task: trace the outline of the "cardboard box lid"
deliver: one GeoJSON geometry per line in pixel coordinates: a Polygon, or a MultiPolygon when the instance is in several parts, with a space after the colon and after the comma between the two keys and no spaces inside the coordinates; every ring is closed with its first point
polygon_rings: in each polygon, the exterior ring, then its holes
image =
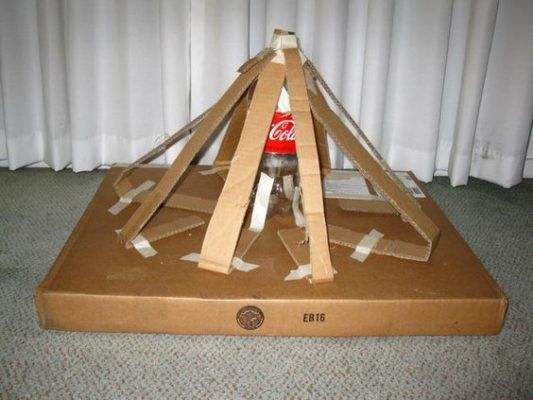
{"type": "MultiPolygon", "coordinates": [[[[505,300],[504,294],[437,205],[428,197],[419,200],[424,210],[441,229],[442,237],[429,262],[417,262],[371,254],[363,264],[349,257],[353,249],[331,244],[332,263],[338,272],[333,282],[313,286],[305,280],[283,282],[284,277],[296,266],[276,234],[279,229],[295,227],[291,215],[277,216],[267,221],[265,229],[247,253],[245,260],[260,265],[258,269],[245,273],[236,270],[229,276],[198,269],[196,263],[179,260],[184,255],[194,252],[199,253],[207,225],[156,242],[153,246],[159,253],[154,257],[144,258],[134,250],[125,250],[117,240],[115,229],[121,228],[138,205],[134,203],[115,217],[106,211],[117,201],[111,185],[121,168],[112,168],[47,276],[37,289],[39,293],[73,293],[89,295],[158,297],[206,299],[298,299],[311,301],[320,299],[373,301],[378,300],[404,301],[426,299],[458,299],[505,300]]],[[[326,212],[328,223],[363,232],[376,228],[388,238],[423,242],[416,232],[396,215],[354,213],[341,210],[336,199],[326,199],[326,212]]],[[[200,175],[194,170],[203,167],[193,167],[184,178],[177,192],[216,200],[224,182],[216,175],[200,175]]],[[[196,215],[208,222],[210,215],[175,209],[163,208],[149,225],[155,225],[181,217],[196,215]]],[[[163,168],[144,167],[138,170],[132,177],[132,182],[139,184],[148,179],[157,181],[164,172],[163,168]]]]}

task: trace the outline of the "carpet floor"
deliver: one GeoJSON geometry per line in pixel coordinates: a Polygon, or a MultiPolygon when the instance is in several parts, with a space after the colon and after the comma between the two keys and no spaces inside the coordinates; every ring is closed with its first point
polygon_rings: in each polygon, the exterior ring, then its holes
{"type": "Polygon", "coordinates": [[[429,186],[429,191],[507,294],[510,302],[505,324],[501,335],[486,337],[388,337],[330,338],[271,338],[121,334],[96,334],[44,331],[39,328],[33,300],[33,289],[44,277],[104,176],[104,171],[86,173],[58,172],[42,169],[25,169],[13,172],[0,168],[0,398],[12,399],[83,398],[95,399],[134,398],[294,398],[435,399],[450,398],[473,399],[533,399],[533,180],[527,180],[510,190],[474,179],[465,187],[451,188],[447,178],[437,178],[429,186]]]}

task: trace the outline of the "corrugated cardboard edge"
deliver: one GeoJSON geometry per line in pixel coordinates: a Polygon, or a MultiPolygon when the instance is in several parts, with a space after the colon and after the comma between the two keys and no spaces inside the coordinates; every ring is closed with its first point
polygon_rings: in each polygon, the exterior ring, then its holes
{"type": "MultiPolygon", "coordinates": [[[[474,298],[458,299],[401,299],[408,305],[409,312],[399,312],[397,299],[363,300],[314,299],[310,300],[280,299],[213,299],[98,295],[44,292],[42,296],[48,315],[42,327],[57,330],[82,331],[187,334],[248,335],[259,336],[371,336],[496,335],[502,330],[505,302],[501,299],[478,299],[474,298]],[[239,310],[247,306],[259,307],[264,316],[264,321],[256,330],[246,330],[240,327],[235,320],[239,310]],[[302,316],[309,313],[324,314],[325,322],[312,324],[303,322],[302,316]],[[78,310],[100,315],[100,319],[88,318],[78,310]],[[149,315],[155,316],[148,325],[146,320],[149,315]],[[432,317],[439,314],[438,319],[432,317]]],[[[293,282],[289,284],[303,284],[300,282],[293,282]]]]}
{"type": "Polygon", "coordinates": [[[368,213],[387,214],[399,214],[388,202],[379,200],[370,200],[348,199],[338,199],[338,203],[340,208],[345,211],[354,212],[368,213]]]}

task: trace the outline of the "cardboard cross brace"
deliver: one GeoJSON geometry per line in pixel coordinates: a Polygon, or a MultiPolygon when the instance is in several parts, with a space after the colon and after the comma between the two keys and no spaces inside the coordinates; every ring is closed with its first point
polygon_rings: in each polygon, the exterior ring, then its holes
{"type": "MultiPolygon", "coordinates": [[[[391,207],[386,212],[395,212],[418,232],[426,244],[422,245],[387,239],[381,241],[375,253],[422,261],[427,261],[439,236],[439,230],[400,181],[331,91],[312,63],[303,56],[298,48],[296,38],[284,31],[276,30],[271,47],[264,50],[241,66],[239,76],[215,105],[122,172],[113,186],[120,197],[133,188],[128,176],[136,167],[154,158],[190,131],[196,130],[188,142],[153,190],[143,193],[138,207],[117,236],[127,249],[161,205],[177,207],[184,201],[183,209],[192,209],[186,196],[171,193],[192,160],[230,112],[234,109],[229,126],[214,165],[229,165],[224,186],[214,209],[204,240],[198,266],[203,269],[226,274],[231,273],[231,263],[241,235],[241,231],[269,128],[282,86],[286,81],[296,130],[296,146],[308,243],[309,255],[313,282],[333,281],[333,273],[328,242],[355,247],[354,240],[363,234],[336,227],[327,227],[322,192],[321,172],[330,169],[326,138],[326,132],[380,195],[388,201],[391,207]],[[353,133],[331,109],[319,89],[318,82],[355,129],[353,133]]],[[[370,202],[362,207],[367,211],[374,206],[370,202]]],[[[385,208],[378,204],[375,212],[380,212],[385,208]]]]}

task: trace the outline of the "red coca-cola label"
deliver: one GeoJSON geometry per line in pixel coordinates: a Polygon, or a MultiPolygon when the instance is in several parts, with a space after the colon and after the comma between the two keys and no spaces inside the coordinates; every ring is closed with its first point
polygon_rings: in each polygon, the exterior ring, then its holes
{"type": "Polygon", "coordinates": [[[265,153],[282,154],[296,154],[295,139],[295,128],[294,119],[291,113],[283,113],[277,110],[274,114],[268,135],[264,151],[265,153]]]}

